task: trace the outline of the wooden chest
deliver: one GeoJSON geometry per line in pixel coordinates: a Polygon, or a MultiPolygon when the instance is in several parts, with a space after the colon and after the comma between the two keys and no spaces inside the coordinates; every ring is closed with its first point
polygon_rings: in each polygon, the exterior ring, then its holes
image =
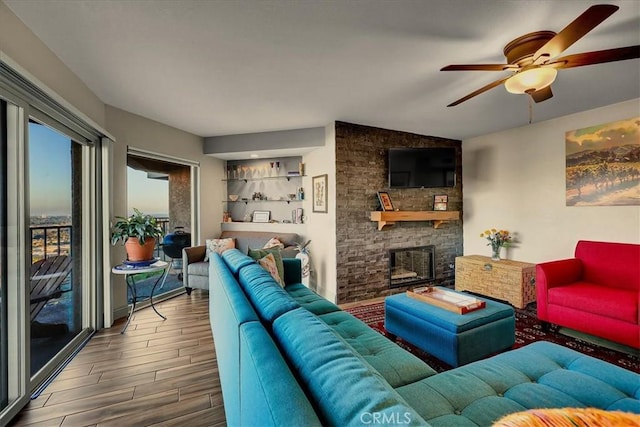
{"type": "Polygon", "coordinates": [[[492,261],[490,257],[475,255],[456,257],[455,268],[455,291],[469,291],[511,303],[514,307],[524,308],[527,304],[536,300],[535,281],[536,269],[534,264],[524,262],[509,260],[492,261]]]}

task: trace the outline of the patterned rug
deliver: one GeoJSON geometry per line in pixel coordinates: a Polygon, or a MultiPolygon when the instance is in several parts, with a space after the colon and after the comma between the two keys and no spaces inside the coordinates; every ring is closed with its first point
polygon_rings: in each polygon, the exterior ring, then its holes
{"type": "MultiPolygon", "coordinates": [[[[576,338],[560,333],[558,326],[552,325],[548,332],[542,331],[536,315],[535,304],[530,304],[524,309],[515,309],[516,323],[516,333],[514,349],[521,347],[533,342],[542,340],[552,342],[622,367],[631,371],[640,373],[640,358],[637,352],[630,351],[636,354],[631,354],[607,348],[582,339],[576,338]]],[[[384,326],[384,306],[383,301],[351,308],[345,310],[364,322],[370,327],[383,335],[388,336],[384,326]]],[[[401,346],[426,362],[439,373],[453,368],[450,366],[398,337],[397,343],[401,346]]]]}

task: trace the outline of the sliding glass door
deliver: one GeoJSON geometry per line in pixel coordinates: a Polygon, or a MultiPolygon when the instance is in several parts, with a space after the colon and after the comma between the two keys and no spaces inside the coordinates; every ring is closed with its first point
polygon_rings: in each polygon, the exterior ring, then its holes
{"type": "MultiPolygon", "coordinates": [[[[156,218],[165,235],[175,234],[156,245],[154,256],[170,263],[171,267],[165,281],[154,293],[154,297],[171,296],[183,290],[182,251],[183,246],[191,246],[190,234],[194,232],[193,217],[194,182],[198,165],[183,159],[177,159],[155,153],[146,152],[129,147],[127,158],[127,200],[128,214],[132,214],[137,209],[156,218]],[[183,233],[187,233],[189,237],[188,243],[183,233]]],[[[140,283],[143,295],[149,295],[155,279],[150,278],[140,283]]],[[[130,300],[133,295],[128,295],[130,300]]]]}
{"type": "Polygon", "coordinates": [[[6,191],[7,165],[6,161],[7,151],[7,105],[5,101],[0,100],[0,170],[2,171],[0,175],[0,413],[8,404],[8,343],[7,312],[6,308],[7,296],[7,281],[6,254],[7,250],[6,231],[6,222],[7,204],[6,191]]]}
{"type": "Polygon", "coordinates": [[[28,288],[30,304],[30,315],[31,375],[34,375],[58,354],[82,329],[82,301],[83,289],[81,256],[82,252],[82,149],[82,145],[63,133],[32,119],[28,126],[29,192],[29,248],[30,269],[28,288]]]}
{"type": "Polygon", "coordinates": [[[51,377],[103,323],[105,301],[105,280],[109,280],[108,191],[108,170],[111,139],[19,75],[0,60],[0,210],[0,425],[8,425],[13,417],[25,406],[32,394],[38,393],[51,377]]]}

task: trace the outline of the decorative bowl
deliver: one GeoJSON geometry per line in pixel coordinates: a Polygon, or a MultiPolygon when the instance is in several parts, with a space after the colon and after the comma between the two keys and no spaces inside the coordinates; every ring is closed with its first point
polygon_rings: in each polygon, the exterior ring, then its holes
{"type": "Polygon", "coordinates": [[[239,196],[240,195],[229,195],[229,200],[234,202],[238,200],[239,196]]]}

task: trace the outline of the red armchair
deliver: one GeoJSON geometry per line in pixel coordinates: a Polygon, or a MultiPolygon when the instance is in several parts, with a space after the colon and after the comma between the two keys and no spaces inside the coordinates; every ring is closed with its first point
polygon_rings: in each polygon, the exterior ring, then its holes
{"type": "Polygon", "coordinates": [[[579,241],[576,246],[574,258],[537,264],[536,284],[538,317],[541,321],[555,324],[577,330],[636,348],[640,348],[640,245],[632,244],[586,241],[579,241]]]}

